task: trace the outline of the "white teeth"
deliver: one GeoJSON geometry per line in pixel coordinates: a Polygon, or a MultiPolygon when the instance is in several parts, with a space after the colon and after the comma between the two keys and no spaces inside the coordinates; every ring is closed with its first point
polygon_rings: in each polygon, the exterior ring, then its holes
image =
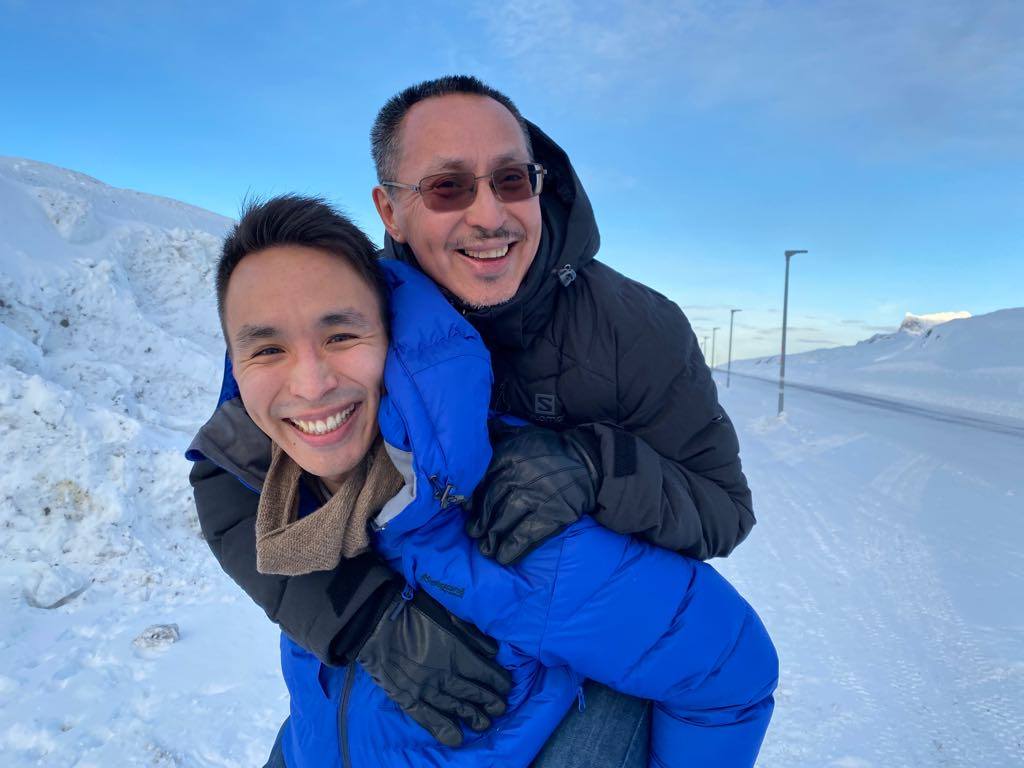
{"type": "Polygon", "coordinates": [[[306,421],[299,419],[289,419],[289,421],[301,431],[307,434],[320,435],[333,431],[341,427],[348,420],[355,408],[355,404],[338,413],[330,416],[324,420],[306,421]]]}
{"type": "Polygon", "coordinates": [[[464,250],[465,253],[472,258],[484,260],[490,260],[500,258],[506,255],[509,249],[508,245],[495,249],[479,251],[464,250]]]}

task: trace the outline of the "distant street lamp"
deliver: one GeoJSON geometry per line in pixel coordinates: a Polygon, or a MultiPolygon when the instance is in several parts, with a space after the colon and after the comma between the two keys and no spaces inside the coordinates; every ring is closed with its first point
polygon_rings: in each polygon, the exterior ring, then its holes
{"type": "Polygon", "coordinates": [[[707,343],[709,337],[705,335],[703,338],[702,347],[702,353],[707,361],[707,343]]]}
{"type": "Polygon", "coordinates": [[[793,255],[807,253],[807,250],[786,250],[784,253],[786,261],[784,297],[784,308],[782,332],[782,342],[780,364],[780,373],[778,407],[778,415],[782,414],[784,406],[784,388],[785,366],[787,323],[788,311],[788,289],[790,266],[790,261],[793,255]]]}
{"type": "Polygon", "coordinates": [[[728,353],[727,382],[727,389],[730,385],[731,375],[732,344],[733,336],[733,329],[734,317],[736,313],[742,311],[741,309],[730,309],[730,329],[728,353]]]}
{"type": "Polygon", "coordinates": [[[715,346],[716,334],[720,327],[714,327],[712,334],[712,346],[711,365],[712,375],[713,375],[715,364],[715,346]]]}

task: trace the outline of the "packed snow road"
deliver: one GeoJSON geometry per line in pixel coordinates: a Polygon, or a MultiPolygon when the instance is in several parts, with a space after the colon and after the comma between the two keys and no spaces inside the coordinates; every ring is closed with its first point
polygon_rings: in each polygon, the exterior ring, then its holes
{"type": "Polygon", "coordinates": [[[720,379],[721,399],[738,427],[759,521],[750,539],[728,560],[717,564],[761,612],[779,648],[782,670],[776,714],[758,764],[765,766],[1014,766],[1024,764],[1024,481],[1024,439],[952,423],[928,420],[793,389],[786,391],[787,414],[776,418],[777,391],[759,382],[734,377],[728,391],[720,379]]]}
{"type": "MultiPolygon", "coordinates": [[[[800,382],[787,381],[785,385],[786,391],[798,390],[910,415],[1024,438],[1024,421],[1007,416],[998,416],[933,405],[925,406],[901,400],[800,382]]],[[[778,380],[744,373],[734,372],[730,375],[773,387],[777,392],[778,380]]]]}

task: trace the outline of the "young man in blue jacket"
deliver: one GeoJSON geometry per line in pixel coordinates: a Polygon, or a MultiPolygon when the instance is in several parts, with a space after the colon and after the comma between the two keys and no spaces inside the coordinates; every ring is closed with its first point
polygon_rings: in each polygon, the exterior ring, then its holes
{"type": "Polygon", "coordinates": [[[757,615],[711,567],[633,538],[613,533],[586,516],[597,508],[601,471],[574,439],[537,427],[518,428],[498,440],[492,462],[488,433],[492,362],[478,335],[421,273],[399,262],[375,262],[373,248],[355,227],[318,201],[286,196],[248,210],[227,240],[217,276],[222,319],[231,355],[221,404],[191,449],[260,494],[256,525],[258,569],[293,576],[333,567],[372,548],[407,581],[354,659],[343,670],[327,667],[283,635],[282,661],[293,704],[283,749],[289,767],[352,765],[528,765],[557,726],[587,678],[654,703],[650,751],[651,765],[752,766],[770,718],[778,668],[774,649],[757,615]],[[562,529],[507,566],[484,556],[465,532],[463,502],[487,471],[486,505],[498,510],[514,500],[564,521],[562,529]],[[457,648],[430,640],[439,622],[447,633],[468,639],[497,662],[449,676],[442,685],[424,680],[439,708],[422,704],[412,695],[389,707],[397,678],[414,678],[424,666],[449,668],[457,648]],[[400,659],[387,652],[395,636],[409,636],[417,658],[400,659]],[[500,642],[494,647],[455,617],[472,622],[500,642]],[[432,609],[417,608],[416,590],[430,594],[432,609]],[[443,713],[451,703],[469,731],[443,713]]]}
{"type": "MultiPolygon", "coordinates": [[[[379,181],[373,195],[386,230],[384,254],[423,269],[478,331],[491,352],[495,375],[492,407],[561,431],[585,451],[600,473],[595,518],[605,526],[700,560],[727,554],[744,539],[754,523],[750,492],[741,469],[736,432],[717,400],[714,384],[685,316],[672,302],[598,262],[599,233],[587,195],[565,152],[519,112],[506,96],[469,77],[446,77],[412,86],[383,105],[370,137],[379,181]],[[537,194],[510,196],[499,172],[527,165],[537,194]]],[[[329,666],[345,663],[361,647],[402,583],[373,552],[343,560],[335,568],[295,577],[260,575],[255,565],[255,501],[215,464],[200,461],[191,474],[201,526],[222,566],[291,637],[329,666]]],[[[509,563],[567,523],[553,505],[491,504],[484,495],[470,530],[487,554],[509,563]]],[[[643,724],[645,705],[588,684],[589,708],[566,719],[565,728],[590,727],[580,738],[629,739],[609,732],[608,723],[643,724]]],[[[423,675],[448,672],[423,668],[423,675]]]]}

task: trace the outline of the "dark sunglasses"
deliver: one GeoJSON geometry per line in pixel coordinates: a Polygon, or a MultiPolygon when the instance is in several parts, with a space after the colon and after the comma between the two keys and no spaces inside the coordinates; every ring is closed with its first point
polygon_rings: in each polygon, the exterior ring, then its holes
{"type": "Polygon", "coordinates": [[[451,212],[468,208],[475,200],[478,180],[487,179],[496,198],[503,202],[519,202],[540,194],[546,172],[542,165],[535,163],[521,163],[504,166],[482,176],[475,176],[470,172],[452,172],[436,174],[422,178],[418,184],[407,184],[391,181],[383,181],[380,186],[410,190],[419,193],[427,209],[440,212],[451,212]]]}

